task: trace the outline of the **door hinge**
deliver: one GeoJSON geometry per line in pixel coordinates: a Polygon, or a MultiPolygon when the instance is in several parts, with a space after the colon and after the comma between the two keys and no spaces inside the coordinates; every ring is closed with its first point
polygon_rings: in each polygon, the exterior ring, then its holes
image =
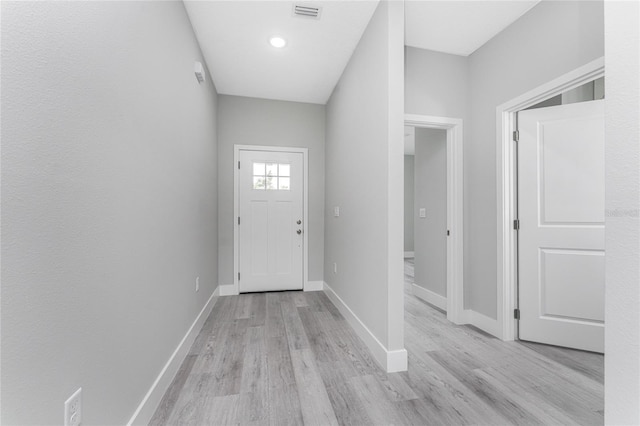
{"type": "Polygon", "coordinates": [[[240,169],[240,161],[238,161],[238,169],[240,169]]]}
{"type": "Polygon", "coordinates": [[[515,319],[519,320],[520,318],[520,311],[517,307],[515,310],[514,308],[514,319],[515,319]]]}
{"type": "Polygon", "coordinates": [[[240,272],[238,272],[238,282],[240,279],[240,272]]]}
{"type": "Polygon", "coordinates": [[[513,130],[513,140],[516,142],[520,141],[519,140],[519,130],[515,130],[514,132],[513,130]]]}
{"type": "Polygon", "coordinates": [[[447,236],[450,236],[450,230],[447,230],[447,236]]]}
{"type": "Polygon", "coordinates": [[[238,218],[238,225],[240,225],[241,221],[239,215],[238,218]]]}
{"type": "Polygon", "coordinates": [[[515,230],[519,230],[520,228],[520,223],[519,219],[517,219],[513,221],[513,229],[515,230]]]}

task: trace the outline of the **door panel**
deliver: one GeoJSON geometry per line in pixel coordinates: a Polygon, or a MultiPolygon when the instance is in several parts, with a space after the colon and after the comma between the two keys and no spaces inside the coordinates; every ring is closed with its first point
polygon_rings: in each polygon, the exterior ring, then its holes
{"type": "MultiPolygon", "coordinates": [[[[604,146],[601,142],[604,138],[603,121],[587,117],[583,119],[550,119],[538,121],[540,171],[541,211],[542,224],[549,225],[579,226],[585,224],[595,224],[600,225],[604,223],[604,146]]],[[[558,107],[564,109],[567,105],[558,107]]]]}
{"type": "Polygon", "coordinates": [[[276,259],[276,270],[278,274],[291,274],[293,261],[292,256],[293,253],[291,249],[295,234],[291,232],[292,226],[295,222],[296,218],[293,217],[293,210],[291,201],[278,201],[275,205],[276,215],[275,213],[276,229],[275,245],[276,259]]]}
{"type": "Polygon", "coordinates": [[[247,292],[303,289],[303,187],[303,153],[244,150],[239,151],[240,164],[238,193],[240,222],[239,227],[239,292],[247,292]]]}
{"type": "Polygon", "coordinates": [[[601,279],[604,274],[604,251],[590,250],[574,250],[542,249],[540,262],[541,268],[541,316],[548,318],[552,317],[601,322],[604,320],[604,287],[601,279]],[[576,303],[576,295],[579,295],[579,303],[576,303]]]}
{"type": "Polygon", "coordinates": [[[519,339],[600,352],[604,350],[604,120],[604,101],[593,101],[522,111],[518,116],[520,139],[518,147],[519,257],[519,306],[520,310],[519,339]]]}
{"type": "MultiPolygon", "coordinates": [[[[252,200],[249,202],[250,212],[245,228],[250,228],[244,232],[250,232],[250,258],[248,262],[251,266],[252,275],[264,275],[268,274],[268,256],[269,252],[268,247],[268,235],[269,231],[268,226],[268,202],[261,200],[252,200]]],[[[241,217],[245,216],[241,211],[241,217]]],[[[246,264],[248,261],[240,262],[246,264]]]]}

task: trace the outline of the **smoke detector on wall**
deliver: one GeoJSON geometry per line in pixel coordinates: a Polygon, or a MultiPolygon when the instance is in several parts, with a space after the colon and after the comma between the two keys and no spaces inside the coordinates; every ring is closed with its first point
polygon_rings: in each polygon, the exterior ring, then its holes
{"type": "Polygon", "coordinates": [[[293,4],[293,16],[298,17],[319,20],[321,13],[321,7],[303,4],[293,4]]]}

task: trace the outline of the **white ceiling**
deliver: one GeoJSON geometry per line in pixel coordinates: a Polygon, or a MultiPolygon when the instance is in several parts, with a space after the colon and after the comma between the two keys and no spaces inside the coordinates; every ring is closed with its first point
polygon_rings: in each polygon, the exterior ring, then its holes
{"type": "MultiPolygon", "coordinates": [[[[378,0],[330,0],[308,1],[265,0],[201,1],[185,0],[185,6],[214,82],[219,93],[232,95],[322,104],[326,103],[352,54],[378,4],[378,0]],[[319,20],[293,16],[293,4],[319,6],[323,9],[319,20]],[[281,35],[288,41],[287,47],[279,50],[269,45],[268,40],[272,35],[281,35]]],[[[524,14],[539,1],[519,0],[489,1],[485,0],[463,1],[407,0],[405,4],[405,45],[459,55],[468,55],[524,14]]]]}
{"type": "Polygon", "coordinates": [[[327,101],[351,56],[377,6],[378,1],[299,1],[295,4],[320,6],[322,10],[319,20],[293,16],[293,1],[239,1],[184,1],[187,11],[209,69],[219,93],[243,96],[323,104],[327,101]],[[287,47],[279,50],[272,47],[267,40],[274,35],[281,35],[288,41],[287,47]]]}
{"type": "Polygon", "coordinates": [[[468,56],[523,15],[541,0],[516,0],[488,1],[484,0],[466,1],[422,1],[406,0],[405,5],[405,45],[457,55],[468,56]]]}

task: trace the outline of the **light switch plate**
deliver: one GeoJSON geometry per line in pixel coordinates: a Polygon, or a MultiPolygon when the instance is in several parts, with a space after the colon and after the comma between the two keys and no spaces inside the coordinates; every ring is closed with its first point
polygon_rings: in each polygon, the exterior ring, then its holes
{"type": "Polygon", "coordinates": [[[419,211],[419,217],[422,218],[426,218],[426,209],[424,208],[420,208],[419,211]]]}
{"type": "Polygon", "coordinates": [[[339,206],[335,206],[334,209],[334,217],[339,217],[340,215],[340,208],[339,206]]]}

